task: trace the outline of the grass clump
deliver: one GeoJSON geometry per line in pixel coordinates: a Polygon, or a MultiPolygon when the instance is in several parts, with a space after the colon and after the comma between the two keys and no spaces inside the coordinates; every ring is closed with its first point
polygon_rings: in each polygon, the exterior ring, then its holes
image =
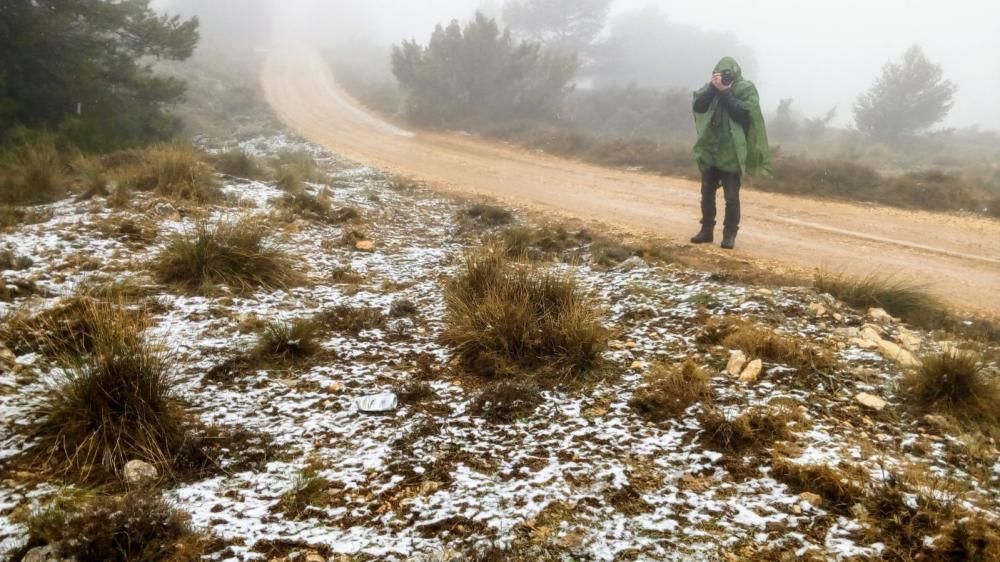
{"type": "Polygon", "coordinates": [[[943,305],[939,299],[927,291],[926,287],[905,280],[874,274],[859,278],[853,278],[843,274],[820,273],[814,280],[814,286],[820,293],[827,293],[856,308],[881,307],[889,313],[914,324],[926,327],[934,327],[948,316],[943,305]]]}
{"type": "Polygon", "coordinates": [[[446,313],[443,341],[452,347],[465,368],[485,376],[508,376],[525,371],[551,375],[581,375],[600,365],[600,357],[607,345],[608,333],[601,323],[601,312],[596,303],[584,294],[573,278],[566,274],[546,271],[510,259],[502,245],[488,245],[467,255],[463,267],[445,286],[446,313]]]}
{"type": "Polygon", "coordinates": [[[66,374],[65,380],[50,390],[41,401],[36,413],[40,415],[31,433],[36,440],[35,457],[59,472],[78,475],[87,480],[92,475],[121,475],[128,460],[139,459],[154,464],[162,471],[170,472],[178,458],[187,448],[189,420],[173,390],[173,382],[168,373],[168,358],[160,346],[145,339],[142,333],[149,323],[143,314],[130,311],[116,304],[92,299],[79,299],[74,310],[76,330],[70,342],[57,341],[50,346],[59,351],[58,358],[66,374]]]}
{"type": "Polygon", "coordinates": [[[793,409],[782,406],[771,406],[767,407],[752,407],[735,417],[730,418],[717,409],[710,409],[700,416],[700,423],[705,432],[704,436],[708,442],[724,451],[735,452],[767,448],[777,441],[786,440],[791,436],[788,424],[801,421],[801,415],[793,409]]]}
{"type": "Polygon", "coordinates": [[[652,421],[661,421],[679,416],[685,412],[688,407],[698,402],[711,403],[712,395],[710,383],[711,379],[708,373],[690,359],[679,365],[656,364],[644,377],[644,386],[637,390],[629,402],[629,406],[642,416],[652,421]]]}
{"type": "Polygon", "coordinates": [[[45,133],[25,133],[7,149],[0,162],[0,203],[15,205],[27,205],[47,203],[57,200],[65,194],[66,170],[55,135],[45,133]]]}
{"type": "MultiPolygon", "coordinates": [[[[105,311],[106,303],[89,294],[81,294],[62,299],[53,307],[34,313],[24,310],[13,313],[0,329],[0,341],[19,354],[39,352],[51,359],[58,359],[67,355],[76,355],[90,353],[94,350],[95,339],[104,326],[100,323],[103,317],[94,311],[105,311]]],[[[123,318],[128,317],[130,325],[145,329],[149,320],[141,312],[119,307],[114,313],[123,318]]],[[[123,298],[115,302],[124,302],[123,298]]]]}
{"type": "Polygon", "coordinates": [[[262,167],[258,159],[253,156],[245,150],[238,148],[233,148],[217,155],[215,159],[215,165],[217,170],[224,174],[240,178],[258,180],[266,179],[268,175],[267,171],[262,167]]]}
{"type": "Polygon", "coordinates": [[[475,204],[461,211],[464,218],[471,219],[481,226],[486,227],[494,227],[506,225],[514,221],[514,216],[512,212],[501,207],[487,204],[475,204]]]}
{"type": "Polygon", "coordinates": [[[328,328],[338,332],[343,332],[357,335],[363,331],[384,328],[387,322],[386,317],[380,309],[372,307],[354,307],[347,305],[339,305],[333,308],[320,312],[316,317],[316,321],[328,328]]]}
{"type": "Polygon", "coordinates": [[[513,381],[500,381],[480,392],[472,402],[471,409],[472,413],[495,423],[509,424],[528,416],[542,403],[542,397],[538,387],[529,383],[513,381]]]}
{"type": "Polygon", "coordinates": [[[197,562],[211,547],[211,539],[193,529],[189,515],[177,509],[165,500],[146,489],[119,496],[101,496],[80,500],[58,500],[53,506],[27,516],[25,523],[28,528],[29,539],[21,554],[34,547],[49,545],[53,547],[53,554],[60,559],[85,560],[112,562],[197,562]]]}
{"type": "Polygon", "coordinates": [[[153,267],[159,281],[197,291],[219,284],[238,290],[245,290],[256,287],[279,288],[292,285],[301,279],[294,269],[294,262],[283,252],[267,243],[267,229],[263,223],[253,217],[234,221],[221,222],[211,226],[201,223],[194,231],[176,236],[159,255],[153,267]]]}
{"type": "Polygon", "coordinates": [[[216,201],[220,196],[214,171],[204,160],[203,155],[191,146],[179,144],[169,144],[152,147],[141,154],[141,162],[127,167],[120,172],[124,178],[124,184],[133,189],[141,191],[153,191],[157,194],[169,198],[204,203],[216,201]]]}
{"type": "Polygon", "coordinates": [[[979,357],[971,352],[953,351],[923,357],[919,368],[906,374],[901,383],[901,391],[911,404],[921,411],[945,414],[962,421],[995,431],[1000,420],[1000,384],[995,377],[991,378],[979,365],[979,357]]]}
{"type": "Polygon", "coordinates": [[[316,322],[310,319],[300,319],[292,322],[273,322],[264,327],[253,353],[255,357],[281,361],[306,358],[317,354],[322,348],[317,338],[320,327],[316,322]]]}
{"type": "Polygon", "coordinates": [[[279,505],[282,512],[294,518],[305,516],[310,507],[319,506],[324,503],[323,499],[328,499],[327,492],[331,486],[332,482],[320,474],[324,467],[322,463],[315,459],[310,459],[297,476],[292,488],[282,495],[279,505]]]}
{"type": "Polygon", "coordinates": [[[828,351],[815,347],[806,345],[791,337],[780,334],[769,328],[744,320],[731,317],[711,317],[695,340],[702,345],[721,345],[726,348],[742,350],[750,359],[757,359],[785,364],[803,371],[826,371],[835,365],[835,358],[828,351]]]}

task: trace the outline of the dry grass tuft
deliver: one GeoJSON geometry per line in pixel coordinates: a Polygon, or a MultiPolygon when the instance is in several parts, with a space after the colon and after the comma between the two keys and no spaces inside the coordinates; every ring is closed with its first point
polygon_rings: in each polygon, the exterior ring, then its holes
{"type": "Polygon", "coordinates": [[[655,364],[644,377],[644,386],[639,388],[629,402],[629,406],[635,410],[642,416],[652,421],[660,421],[680,416],[692,405],[699,402],[709,405],[712,401],[711,376],[690,359],[680,365],[655,364]]]}
{"type": "Polygon", "coordinates": [[[312,507],[321,506],[325,503],[329,503],[329,497],[327,493],[331,486],[331,482],[319,473],[326,467],[316,459],[310,459],[297,476],[292,488],[280,498],[279,508],[283,513],[296,519],[307,515],[307,511],[312,507]]]}
{"type": "Polygon", "coordinates": [[[44,397],[37,408],[38,420],[32,430],[36,443],[34,455],[40,461],[63,473],[87,479],[91,476],[120,475],[128,461],[135,459],[146,460],[169,474],[182,451],[187,451],[189,421],[173,391],[173,382],[168,374],[168,358],[161,347],[145,339],[142,334],[149,322],[145,315],[128,310],[116,304],[89,299],[78,299],[70,311],[73,321],[62,326],[71,338],[62,341],[59,334],[50,333],[50,349],[54,350],[67,376],[44,397]]]}
{"type": "Polygon", "coordinates": [[[487,204],[475,204],[461,211],[464,218],[472,219],[478,226],[489,227],[494,227],[506,225],[514,221],[514,216],[512,212],[501,207],[487,204]]]}
{"type": "Polygon", "coordinates": [[[222,153],[216,156],[215,161],[216,170],[224,174],[244,179],[263,180],[268,178],[268,171],[261,165],[260,161],[245,150],[238,148],[233,148],[222,153]]]}
{"type": "Polygon", "coordinates": [[[385,328],[386,318],[381,310],[371,307],[353,307],[346,305],[340,305],[333,308],[320,312],[315,319],[320,324],[335,331],[348,333],[356,335],[363,331],[385,328]]]}
{"type": "Polygon", "coordinates": [[[277,361],[297,360],[313,356],[320,352],[322,348],[317,338],[320,327],[313,319],[299,319],[290,323],[284,322],[274,322],[265,326],[260,335],[259,340],[252,354],[256,358],[277,361]]]}
{"type": "Polygon", "coordinates": [[[905,375],[901,383],[902,394],[920,411],[946,414],[964,422],[978,425],[987,430],[995,431],[1000,420],[1000,382],[979,367],[980,358],[971,352],[954,351],[922,357],[920,368],[905,375]]]}
{"type": "Polygon", "coordinates": [[[467,255],[460,271],[445,287],[446,314],[443,341],[453,348],[464,366],[471,371],[487,376],[510,376],[526,371],[547,375],[582,375],[600,365],[602,352],[606,349],[608,333],[601,323],[601,313],[597,304],[583,293],[575,279],[564,273],[549,272],[510,259],[503,246],[489,245],[467,255]]]}
{"type": "Polygon", "coordinates": [[[495,423],[509,424],[528,416],[542,403],[542,398],[538,387],[529,383],[513,381],[500,381],[489,387],[476,396],[472,403],[471,408],[472,413],[495,423]]]}
{"type": "Polygon", "coordinates": [[[305,190],[305,182],[321,182],[324,178],[311,154],[304,151],[291,151],[280,154],[274,163],[277,179],[277,187],[291,194],[299,193],[305,190]]]}
{"type": "Polygon", "coordinates": [[[219,200],[220,196],[214,171],[205,161],[202,154],[189,145],[169,144],[152,147],[141,154],[141,163],[127,166],[118,171],[125,186],[141,191],[153,191],[159,195],[174,199],[205,203],[219,200]]]}
{"type": "Polygon", "coordinates": [[[817,494],[824,499],[824,508],[842,514],[850,514],[851,507],[864,500],[869,477],[862,468],[854,465],[843,465],[839,467],[822,464],[801,464],[793,462],[779,454],[775,453],[772,458],[772,475],[779,481],[784,483],[797,492],[808,492],[817,494]]]}
{"type": "MultiPolygon", "coordinates": [[[[11,315],[0,329],[0,340],[17,353],[41,353],[52,359],[57,359],[68,354],[84,354],[93,352],[95,336],[104,326],[98,323],[103,318],[94,312],[108,306],[93,295],[82,294],[62,299],[51,308],[33,313],[26,310],[20,310],[11,315]]],[[[143,313],[119,307],[114,314],[129,318],[129,325],[134,326],[138,324],[142,329],[146,329],[148,320],[143,313]]],[[[116,302],[124,302],[123,298],[116,302]]]]}
{"type": "Polygon", "coordinates": [[[429,400],[437,396],[430,384],[424,381],[410,381],[394,388],[393,390],[401,404],[414,404],[429,400]]]}
{"type": "Polygon", "coordinates": [[[752,407],[735,418],[729,418],[716,409],[710,409],[698,418],[704,431],[704,437],[714,446],[728,452],[739,452],[753,449],[757,450],[769,447],[777,441],[786,440],[792,436],[788,425],[793,422],[800,422],[802,418],[799,412],[791,408],[783,406],[770,406],[766,407],[752,407]]]}
{"type": "Polygon", "coordinates": [[[188,515],[148,490],[138,490],[122,496],[99,496],[84,500],[62,500],[47,509],[31,514],[25,522],[28,529],[29,540],[23,551],[38,546],[55,545],[55,554],[59,559],[88,560],[107,562],[197,562],[211,548],[211,539],[193,529],[188,515]]]}
{"type": "Polygon", "coordinates": [[[25,135],[6,152],[0,164],[0,202],[15,205],[28,205],[52,202],[65,195],[65,164],[60,154],[56,136],[46,133],[34,133],[25,135]]]}
{"type": "Polygon", "coordinates": [[[201,224],[192,232],[181,234],[173,238],[159,255],[153,267],[155,273],[160,282],[177,285],[193,291],[211,289],[213,285],[225,285],[236,290],[247,290],[258,287],[279,288],[293,285],[301,281],[301,277],[295,270],[294,262],[283,252],[267,243],[267,229],[264,223],[253,217],[249,217],[233,222],[222,222],[212,226],[201,224]]]}
{"type": "Polygon", "coordinates": [[[758,325],[752,322],[732,317],[711,317],[697,337],[697,342],[706,345],[721,345],[728,348],[741,350],[751,359],[757,359],[785,364],[803,371],[827,371],[837,362],[831,353],[821,348],[806,345],[791,337],[780,334],[766,327],[758,325]]]}
{"type": "Polygon", "coordinates": [[[939,299],[927,291],[926,287],[904,279],[900,279],[874,274],[860,278],[853,278],[843,274],[820,273],[815,277],[814,286],[818,292],[830,294],[851,306],[864,309],[871,307],[879,307],[896,316],[914,324],[925,327],[935,327],[948,317],[944,306],[939,299]]]}
{"type": "Polygon", "coordinates": [[[419,311],[415,303],[408,299],[397,299],[392,303],[389,315],[393,318],[413,317],[418,315],[419,311]]]}

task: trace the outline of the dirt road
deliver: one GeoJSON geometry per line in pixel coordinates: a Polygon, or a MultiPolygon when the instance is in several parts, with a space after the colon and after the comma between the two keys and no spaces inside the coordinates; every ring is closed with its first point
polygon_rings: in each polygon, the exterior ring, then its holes
{"type": "MultiPolygon", "coordinates": [[[[691,181],[603,168],[464,135],[405,131],[370,114],[337,85],[326,62],[314,51],[299,45],[272,50],[265,63],[261,78],[270,104],[288,125],[308,139],[348,158],[426,182],[442,190],[490,196],[500,201],[562,217],[592,220],[641,236],[654,235],[683,241],[698,229],[698,185],[691,181]]],[[[933,290],[955,306],[1000,315],[1000,221],[815,200],[743,190],[744,219],[736,252],[772,267],[823,268],[860,275],[876,272],[896,274],[928,284],[933,290]]],[[[705,252],[722,252],[717,248],[706,248],[705,252]]]]}

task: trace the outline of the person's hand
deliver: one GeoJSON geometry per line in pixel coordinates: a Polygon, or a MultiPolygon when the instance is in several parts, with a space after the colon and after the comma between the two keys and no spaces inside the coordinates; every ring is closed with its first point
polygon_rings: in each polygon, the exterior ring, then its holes
{"type": "Polygon", "coordinates": [[[714,88],[719,91],[722,92],[726,91],[730,89],[732,85],[725,85],[722,80],[722,73],[713,73],[711,83],[714,88]]]}

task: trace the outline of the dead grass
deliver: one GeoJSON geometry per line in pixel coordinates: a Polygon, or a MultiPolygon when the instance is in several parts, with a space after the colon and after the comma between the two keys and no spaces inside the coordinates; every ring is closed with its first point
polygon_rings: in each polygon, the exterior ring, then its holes
{"type": "Polygon", "coordinates": [[[31,133],[25,135],[12,145],[0,159],[0,203],[15,205],[28,205],[53,202],[65,194],[67,177],[65,165],[54,135],[46,133],[31,133]]]}
{"type": "Polygon", "coordinates": [[[931,328],[939,326],[948,315],[944,306],[938,298],[928,292],[926,287],[907,280],[876,274],[858,278],[850,277],[846,275],[824,272],[817,275],[814,281],[814,286],[820,293],[827,293],[856,308],[880,307],[893,315],[918,326],[931,328]]]}
{"type": "Polygon", "coordinates": [[[644,376],[644,385],[638,389],[629,401],[629,406],[645,418],[656,422],[681,416],[694,403],[712,404],[711,376],[690,359],[679,365],[671,365],[660,363],[655,364],[644,376]]]}
{"type": "Polygon", "coordinates": [[[980,365],[980,357],[970,352],[955,351],[921,357],[921,367],[906,374],[901,382],[901,392],[913,406],[924,413],[938,413],[947,415],[966,423],[978,426],[988,431],[997,432],[1000,419],[1000,383],[995,376],[991,376],[980,365]]]}
{"type": "Polygon", "coordinates": [[[559,376],[587,374],[601,364],[600,356],[607,345],[608,333],[601,323],[601,311],[595,302],[584,294],[574,278],[563,272],[556,273],[511,260],[503,246],[494,244],[485,246],[468,254],[461,269],[445,286],[446,315],[443,341],[450,346],[466,369],[487,377],[510,376],[523,372],[559,376]]]}
{"type": "Polygon", "coordinates": [[[789,427],[790,423],[802,421],[801,414],[792,408],[774,405],[765,407],[751,407],[736,417],[730,418],[717,409],[709,409],[700,416],[699,420],[704,432],[703,437],[713,446],[725,452],[744,452],[753,450],[758,452],[771,446],[777,441],[788,440],[792,435],[789,427]]]}
{"type": "Polygon", "coordinates": [[[772,473],[775,479],[786,484],[794,491],[816,493],[824,499],[823,508],[841,514],[850,515],[852,506],[864,501],[869,478],[863,469],[855,465],[843,464],[839,467],[822,464],[802,464],[793,462],[776,452],[772,458],[772,473]]]}
{"type": "Polygon", "coordinates": [[[217,155],[214,160],[216,169],[221,173],[239,178],[255,180],[264,180],[268,179],[269,175],[268,171],[264,168],[259,160],[243,149],[237,148],[233,148],[217,155]]]}
{"type": "Polygon", "coordinates": [[[343,332],[358,335],[361,331],[385,328],[386,322],[386,317],[380,309],[369,307],[353,307],[346,305],[340,305],[323,311],[316,315],[315,320],[325,327],[338,332],[343,332]]]}
{"type": "Polygon", "coordinates": [[[176,144],[154,146],[140,153],[138,163],[124,166],[116,172],[126,187],[141,191],[152,191],[159,195],[173,199],[204,203],[218,201],[221,197],[217,184],[214,170],[205,162],[204,155],[189,145],[176,144]]]}
{"type": "Polygon", "coordinates": [[[491,385],[477,395],[471,405],[471,412],[494,423],[509,424],[528,416],[542,403],[542,398],[538,387],[528,382],[510,381],[501,381],[491,385]]]}
{"type": "Polygon", "coordinates": [[[512,212],[504,208],[483,203],[472,205],[462,211],[462,216],[472,220],[479,226],[491,228],[508,224],[514,221],[514,216],[512,212]]]}
{"type": "Polygon", "coordinates": [[[830,351],[804,344],[793,337],[780,334],[771,329],[746,320],[730,317],[711,317],[696,340],[701,344],[719,345],[731,349],[742,350],[750,360],[757,359],[784,364],[802,371],[811,372],[823,372],[829,370],[837,363],[830,351]]]}
{"type": "Polygon", "coordinates": [[[394,388],[393,390],[401,404],[412,405],[432,399],[437,396],[430,384],[424,381],[410,381],[394,388]]]}
{"type": "Polygon", "coordinates": [[[308,516],[308,510],[329,503],[329,497],[327,493],[331,486],[331,482],[320,474],[325,467],[323,463],[314,458],[309,460],[298,475],[291,489],[281,496],[279,507],[280,511],[295,520],[308,516]]]}
{"type": "Polygon", "coordinates": [[[262,221],[252,216],[235,221],[218,223],[214,225],[200,224],[192,231],[175,236],[157,258],[153,266],[154,272],[160,282],[175,285],[191,291],[210,291],[214,285],[225,285],[235,290],[244,291],[259,287],[272,288],[288,287],[302,281],[301,275],[297,273],[293,260],[282,251],[267,242],[268,230],[262,221]]]}
{"type": "Polygon", "coordinates": [[[69,311],[69,322],[57,327],[69,333],[70,339],[62,340],[53,332],[46,335],[53,340],[47,347],[55,353],[66,374],[65,379],[53,387],[42,399],[36,413],[40,416],[31,430],[36,444],[32,452],[37,461],[61,473],[84,479],[121,474],[127,461],[138,459],[154,464],[164,473],[169,474],[188,440],[189,420],[173,390],[173,382],[168,373],[169,360],[162,347],[144,338],[142,334],[150,322],[143,314],[128,310],[116,304],[89,299],[78,299],[69,311]]]}
{"type": "Polygon", "coordinates": [[[319,324],[311,319],[300,319],[292,322],[273,322],[265,326],[261,333],[257,344],[252,353],[255,358],[276,361],[298,360],[313,356],[323,350],[318,340],[319,324]]]}
{"type": "MultiPolygon", "coordinates": [[[[52,307],[33,313],[27,309],[18,310],[12,314],[0,328],[0,340],[11,349],[18,353],[40,353],[51,359],[58,359],[66,355],[91,353],[98,333],[104,328],[102,317],[96,312],[107,312],[106,304],[91,295],[82,294],[62,299],[52,307]]],[[[115,310],[115,314],[124,317],[130,317],[128,324],[146,329],[148,320],[142,312],[120,307],[115,310]]],[[[120,303],[126,302],[122,299],[114,301],[120,303]]]]}
{"type": "Polygon", "coordinates": [[[280,189],[292,194],[304,191],[306,182],[319,182],[325,179],[312,155],[304,151],[289,151],[281,154],[274,160],[274,166],[277,178],[277,184],[280,189]]]}
{"type": "Polygon", "coordinates": [[[392,303],[389,315],[393,318],[413,317],[418,315],[419,311],[415,303],[408,299],[397,299],[392,303]]]}
{"type": "Polygon", "coordinates": [[[193,530],[189,516],[149,490],[138,490],[122,496],[96,496],[84,499],[63,499],[46,509],[30,514],[24,522],[28,529],[28,543],[15,559],[35,546],[54,545],[56,556],[60,559],[87,560],[107,562],[197,562],[214,546],[211,538],[193,530]]]}

